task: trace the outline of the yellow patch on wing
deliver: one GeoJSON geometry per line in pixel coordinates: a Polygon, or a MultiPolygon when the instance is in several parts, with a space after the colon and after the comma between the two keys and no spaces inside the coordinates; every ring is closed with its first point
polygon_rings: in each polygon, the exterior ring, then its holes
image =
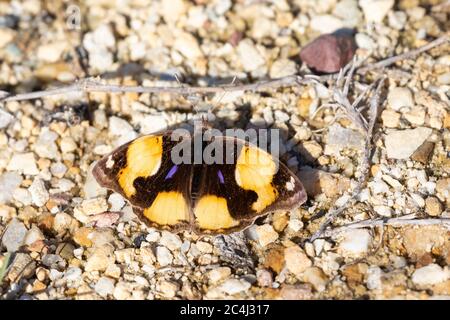
{"type": "Polygon", "coordinates": [[[257,192],[258,199],[252,205],[253,210],[260,212],[276,200],[278,193],[276,189],[272,185],[272,180],[277,170],[277,166],[270,154],[256,147],[250,147],[244,146],[237,160],[235,174],[235,178],[238,185],[245,190],[251,190],[257,192]]]}
{"type": "Polygon", "coordinates": [[[182,194],[178,192],[174,191],[169,192],[160,192],[155,199],[152,204],[149,208],[144,209],[143,215],[152,222],[156,223],[160,225],[175,225],[183,221],[189,221],[189,209],[186,201],[182,194]]]}
{"type": "Polygon", "coordinates": [[[228,229],[235,226],[239,225],[239,221],[232,218],[228,209],[227,202],[225,198],[219,197],[212,195],[206,195],[200,198],[194,209],[194,214],[196,218],[197,223],[201,229],[211,230],[228,229]]]}
{"type": "Polygon", "coordinates": [[[130,197],[136,193],[136,191],[133,184],[135,179],[139,177],[146,177],[154,175],[158,170],[161,164],[163,150],[162,143],[162,136],[144,136],[133,141],[129,146],[126,153],[126,166],[118,172],[118,181],[122,189],[127,197],[130,197]]]}

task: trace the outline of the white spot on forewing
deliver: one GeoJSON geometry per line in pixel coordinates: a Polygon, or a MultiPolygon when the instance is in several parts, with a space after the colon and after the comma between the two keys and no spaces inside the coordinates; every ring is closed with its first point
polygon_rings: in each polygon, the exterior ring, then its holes
{"type": "Polygon", "coordinates": [[[285,186],[288,191],[293,191],[295,187],[295,179],[292,177],[290,177],[290,181],[286,182],[286,185],[285,186]]]}
{"type": "Polygon", "coordinates": [[[115,162],[114,161],[112,158],[112,156],[110,155],[107,160],[106,163],[106,168],[111,169],[114,165],[115,162]]]}
{"type": "Polygon", "coordinates": [[[241,185],[241,181],[240,177],[239,170],[235,170],[235,178],[236,182],[240,187],[241,185]]]}
{"type": "Polygon", "coordinates": [[[155,166],[150,174],[150,176],[152,176],[158,172],[160,168],[161,164],[161,157],[160,157],[158,162],[156,166],[155,164],[155,166]]]}

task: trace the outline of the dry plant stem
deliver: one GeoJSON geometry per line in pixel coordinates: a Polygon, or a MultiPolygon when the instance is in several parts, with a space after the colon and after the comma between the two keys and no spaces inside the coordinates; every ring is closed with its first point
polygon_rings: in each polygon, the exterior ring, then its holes
{"type": "Polygon", "coordinates": [[[402,60],[411,59],[419,55],[424,52],[441,45],[447,43],[450,39],[450,35],[446,34],[446,35],[440,37],[436,39],[425,45],[413,50],[411,50],[402,54],[388,58],[372,64],[359,68],[357,71],[358,74],[363,74],[370,70],[382,68],[386,67],[395,63],[402,60]]]}
{"type": "MultiPolygon", "coordinates": [[[[373,131],[376,121],[380,103],[380,95],[382,86],[386,78],[378,79],[378,84],[375,90],[373,97],[370,99],[369,120],[365,134],[366,138],[364,151],[361,159],[361,163],[359,167],[359,176],[357,184],[352,193],[345,203],[338,208],[331,209],[325,216],[325,220],[316,232],[312,236],[310,240],[311,242],[322,236],[327,226],[331,224],[336,218],[352,204],[353,204],[360,193],[366,180],[370,165],[370,157],[372,149],[372,141],[373,131]]],[[[352,112],[356,112],[356,106],[354,103],[351,107],[352,112]]],[[[348,101],[345,97],[345,104],[344,108],[348,110],[348,101]]],[[[347,80],[343,91],[339,90],[342,95],[348,82],[347,80]]],[[[352,73],[351,70],[347,77],[351,77],[352,73]]],[[[366,91],[361,94],[365,95],[366,91]]],[[[359,99],[355,100],[359,102],[359,99]]]]}
{"type": "MultiPolygon", "coordinates": [[[[0,102],[28,100],[42,98],[54,95],[65,94],[80,92],[97,92],[120,93],[132,92],[139,93],[151,93],[155,94],[162,93],[178,94],[182,95],[216,93],[222,93],[236,91],[260,91],[270,89],[276,89],[282,87],[296,86],[302,84],[318,81],[324,82],[339,76],[331,75],[318,76],[308,75],[303,76],[293,75],[277,79],[260,81],[252,84],[210,87],[155,87],[133,86],[125,86],[104,84],[91,78],[79,80],[77,83],[70,85],[52,89],[14,95],[10,95],[6,92],[0,92],[0,102]]],[[[449,41],[450,35],[445,35],[417,49],[362,67],[353,67],[359,75],[371,70],[379,68],[383,68],[402,60],[413,58],[422,53],[449,41]]],[[[347,68],[342,71],[347,71],[347,68]]]]}
{"type": "Polygon", "coordinates": [[[315,81],[320,78],[313,75],[300,76],[294,75],[278,79],[262,81],[251,84],[229,86],[205,87],[155,87],[133,86],[128,86],[104,84],[97,80],[91,78],[87,79],[83,79],[74,84],[57,88],[9,96],[1,97],[0,102],[16,101],[36,99],[54,95],[74,93],[78,92],[85,93],[95,92],[122,93],[132,92],[137,93],[146,93],[159,94],[164,93],[185,95],[215,93],[223,93],[235,91],[259,91],[284,87],[296,86],[302,84],[310,83],[315,81]]]}
{"type": "Polygon", "coordinates": [[[369,219],[357,222],[351,223],[329,230],[325,231],[319,238],[328,237],[332,237],[344,232],[351,230],[371,227],[370,228],[382,226],[402,226],[415,225],[419,226],[438,225],[445,225],[450,231],[450,218],[438,218],[420,219],[410,218],[406,219],[403,217],[396,218],[384,219],[379,218],[375,219],[369,219]]]}

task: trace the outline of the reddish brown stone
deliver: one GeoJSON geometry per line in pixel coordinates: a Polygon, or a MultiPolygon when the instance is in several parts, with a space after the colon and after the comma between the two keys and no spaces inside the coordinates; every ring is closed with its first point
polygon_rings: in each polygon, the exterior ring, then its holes
{"type": "Polygon", "coordinates": [[[343,34],[328,34],[320,36],[305,46],[300,53],[300,57],[307,66],[318,72],[327,73],[333,73],[337,72],[347,64],[352,59],[357,47],[356,46],[353,35],[347,33],[343,34]]]}
{"type": "Polygon", "coordinates": [[[231,35],[228,41],[233,47],[236,47],[242,39],[243,37],[243,33],[238,31],[234,31],[231,35]]]}

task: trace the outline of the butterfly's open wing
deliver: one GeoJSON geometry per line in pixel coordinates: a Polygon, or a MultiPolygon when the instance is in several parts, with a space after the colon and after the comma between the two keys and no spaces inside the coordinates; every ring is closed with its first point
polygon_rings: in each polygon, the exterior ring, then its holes
{"type": "Polygon", "coordinates": [[[306,192],[300,180],[283,164],[268,153],[239,139],[228,137],[218,137],[208,145],[213,149],[217,161],[217,151],[222,149],[222,154],[226,154],[226,158],[221,163],[205,164],[194,170],[193,190],[195,197],[193,204],[194,224],[193,228],[197,233],[206,234],[228,233],[240,230],[252,224],[255,219],[270,212],[281,210],[293,210],[306,201],[306,192]]]}
{"type": "Polygon", "coordinates": [[[190,191],[192,172],[192,166],[187,164],[175,164],[171,158],[171,150],[179,141],[172,141],[170,133],[160,135],[149,135],[138,138],[118,148],[98,161],[93,170],[94,176],[101,186],[117,191],[132,204],[134,212],[148,225],[173,231],[177,231],[189,228],[191,220],[190,191]]]}

